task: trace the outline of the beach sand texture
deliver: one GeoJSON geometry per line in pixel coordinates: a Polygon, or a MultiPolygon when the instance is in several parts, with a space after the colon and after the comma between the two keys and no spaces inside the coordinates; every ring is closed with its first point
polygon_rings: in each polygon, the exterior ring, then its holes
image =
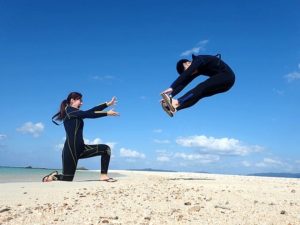
{"type": "Polygon", "coordinates": [[[17,225],[30,224],[68,224],[72,225],[79,224],[124,224],[128,225],[133,224],[154,225],[177,224],[222,225],[226,224],[231,225],[300,225],[300,179],[223,175],[188,173],[150,172],[128,171],[116,171],[125,176],[119,177],[118,182],[112,183],[85,180],[73,182],[58,182],[42,183],[38,182],[24,183],[0,183],[0,225],[11,224],[17,225]]]}

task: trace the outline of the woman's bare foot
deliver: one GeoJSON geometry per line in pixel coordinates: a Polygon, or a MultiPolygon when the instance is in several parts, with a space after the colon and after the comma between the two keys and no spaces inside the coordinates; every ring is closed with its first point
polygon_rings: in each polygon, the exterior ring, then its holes
{"type": "Polygon", "coordinates": [[[100,181],[112,182],[116,182],[117,180],[113,178],[111,178],[106,174],[100,174],[100,181]]]}
{"type": "Polygon", "coordinates": [[[42,182],[47,182],[56,181],[57,179],[58,178],[54,175],[58,175],[58,173],[59,172],[56,171],[52,172],[48,175],[44,177],[43,176],[42,182]]]}
{"type": "Polygon", "coordinates": [[[104,180],[110,179],[109,178],[107,174],[100,174],[100,179],[101,181],[104,180]]]}

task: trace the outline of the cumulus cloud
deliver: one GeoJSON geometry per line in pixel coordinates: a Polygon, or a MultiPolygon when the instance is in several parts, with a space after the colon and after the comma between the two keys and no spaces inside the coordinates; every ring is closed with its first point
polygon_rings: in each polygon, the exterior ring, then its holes
{"type": "Polygon", "coordinates": [[[134,150],[123,148],[121,148],[120,151],[120,155],[121,157],[130,158],[139,158],[143,159],[146,158],[145,154],[139,152],[134,150]]]}
{"type": "Polygon", "coordinates": [[[193,147],[197,148],[201,151],[206,152],[213,152],[218,154],[229,155],[235,155],[242,156],[247,154],[251,152],[258,152],[263,150],[263,148],[259,146],[255,145],[256,146],[247,146],[241,143],[239,140],[231,138],[220,138],[208,137],[204,135],[199,136],[181,137],[176,140],[176,143],[182,146],[187,147],[193,147]]]}
{"type": "Polygon", "coordinates": [[[156,160],[160,162],[179,161],[176,159],[180,158],[181,159],[179,165],[184,164],[185,166],[189,165],[193,160],[193,162],[202,163],[212,163],[220,160],[220,158],[218,155],[206,154],[197,153],[169,152],[165,150],[158,150],[156,151],[158,155],[156,159],[156,160]]]}
{"type": "Polygon", "coordinates": [[[206,50],[205,49],[205,48],[209,41],[210,40],[203,40],[199,42],[198,42],[196,46],[191,49],[187,50],[182,53],[181,52],[181,56],[188,56],[192,54],[198,54],[201,50],[201,52],[206,50]]]}
{"type": "Polygon", "coordinates": [[[212,163],[220,160],[220,157],[218,155],[202,154],[192,153],[194,154],[179,153],[175,153],[174,157],[177,158],[181,158],[185,160],[194,161],[196,161],[202,163],[212,163]]]}
{"type": "Polygon", "coordinates": [[[290,73],[286,75],[285,74],[285,78],[286,78],[288,82],[292,82],[292,81],[300,79],[300,72],[293,72],[291,73],[290,73]]]}
{"type": "Polygon", "coordinates": [[[102,139],[98,138],[96,138],[92,140],[91,140],[84,138],[84,143],[88,145],[104,144],[108,145],[112,149],[115,147],[116,143],[114,142],[103,142],[102,139]]]}
{"type": "MultiPolygon", "coordinates": [[[[108,145],[111,149],[112,151],[113,149],[117,143],[113,142],[107,142],[103,143],[102,139],[98,138],[96,138],[92,140],[91,140],[84,138],[84,143],[88,145],[103,144],[104,144],[108,145]]],[[[65,137],[62,139],[62,143],[58,143],[60,144],[55,145],[55,149],[60,150],[62,150],[64,146],[64,143],[66,139],[65,137]]]]}
{"type": "Polygon", "coordinates": [[[24,134],[30,134],[34,136],[32,137],[39,137],[40,135],[44,130],[44,126],[41,122],[37,123],[27,122],[24,124],[19,128],[17,128],[17,132],[18,131],[24,134]]]}
{"type": "MultiPolygon", "coordinates": [[[[295,71],[293,72],[292,72],[288,74],[287,73],[284,77],[288,82],[292,82],[296,80],[299,80],[300,78],[300,71],[295,71]]],[[[300,69],[300,64],[298,64],[298,69],[300,69]]]]}

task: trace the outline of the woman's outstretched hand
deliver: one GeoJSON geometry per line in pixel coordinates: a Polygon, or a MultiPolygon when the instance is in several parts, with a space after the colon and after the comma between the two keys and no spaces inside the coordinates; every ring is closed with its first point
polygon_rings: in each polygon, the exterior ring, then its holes
{"type": "Polygon", "coordinates": [[[111,101],[107,102],[107,106],[111,106],[116,105],[117,101],[117,99],[114,95],[114,97],[112,97],[111,101]]]}
{"type": "Polygon", "coordinates": [[[109,109],[111,110],[107,111],[107,115],[110,116],[118,116],[121,115],[117,112],[113,110],[115,109],[109,109]]]}

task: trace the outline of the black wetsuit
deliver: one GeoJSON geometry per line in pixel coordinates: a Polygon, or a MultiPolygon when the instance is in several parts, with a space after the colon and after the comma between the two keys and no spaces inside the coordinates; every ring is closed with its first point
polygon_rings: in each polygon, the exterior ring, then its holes
{"type": "Polygon", "coordinates": [[[200,75],[204,75],[210,77],[203,82],[199,84],[193,89],[189,91],[184,95],[178,99],[180,106],[176,108],[179,110],[192,106],[202,98],[210,96],[219,93],[225,92],[230,89],[233,85],[235,81],[235,75],[231,68],[223,61],[218,56],[206,55],[201,55],[197,56],[193,55],[192,57],[193,59],[191,65],[172,83],[171,87],[173,90],[172,95],[173,97],[183,90],[191,81],[200,75]]]}
{"type": "Polygon", "coordinates": [[[90,145],[84,144],[83,135],[83,130],[84,124],[83,119],[88,118],[97,118],[107,116],[107,112],[100,111],[107,107],[107,103],[105,103],[86,111],[79,110],[68,105],[65,110],[66,114],[64,121],[64,125],[66,133],[66,139],[62,153],[62,158],[63,170],[62,174],[56,176],[58,180],[69,181],[73,180],[77,165],[79,159],[87,158],[96,156],[101,155],[101,173],[107,173],[109,165],[110,160],[111,150],[109,146],[104,144],[90,145]]]}

